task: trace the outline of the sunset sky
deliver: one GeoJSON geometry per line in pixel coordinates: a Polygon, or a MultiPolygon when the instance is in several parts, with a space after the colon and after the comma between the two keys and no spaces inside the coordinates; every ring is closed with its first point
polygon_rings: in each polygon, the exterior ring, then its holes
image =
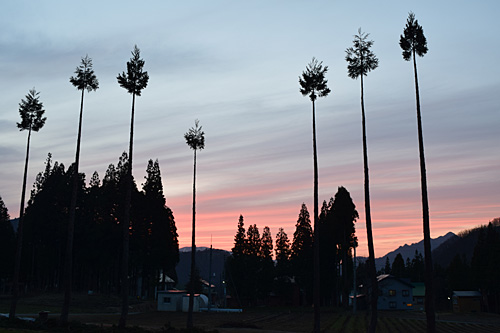
{"type": "Polygon", "coordinates": [[[139,48],[151,81],[136,102],[134,176],[140,188],[149,158],[159,160],[167,203],[174,213],[181,247],[190,245],[193,154],[182,137],[198,118],[206,134],[206,149],[198,153],[197,204],[197,245],[226,249],[231,250],[239,215],[243,214],[246,225],[269,226],[274,236],[282,226],[292,240],[301,204],[306,203],[312,216],[313,185],[311,101],[299,93],[298,77],[314,56],[330,68],[326,76],[332,93],[317,102],[320,201],[329,200],[342,185],[350,192],[361,218],[356,223],[360,255],[367,255],[364,205],[360,97],[360,81],[348,78],[345,52],[360,27],[375,41],[372,49],[379,59],[379,67],[364,80],[375,256],[379,257],[405,243],[419,242],[423,237],[413,67],[402,58],[399,42],[409,11],[414,12],[428,40],[429,54],[417,59],[427,167],[432,238],[474,227],[500,216],[500,44],[497,30],[500,1],[359,1],[355,4],[343,1],[143,1],[97,1],[3,1],[0,16],[0,193],[12,218],[18,217],[27,134],[17,129],[19,103],[33,86],[39,91],[47,116],[46,126],[32,136],[28,180],[29,191],[38,172],[43,170],[47,153],[51,152],[54,160],[69,166],[74,161],[80,94],[68,81],[83,56],[91,56],[101,89],[86,95],[80,168],[88,181],[95,170],[102,179],[109,163],[117,164],[119,156],[128,149],[131,97],[117,82],[116,75],[124,71],[135,43],[139,48]]]}

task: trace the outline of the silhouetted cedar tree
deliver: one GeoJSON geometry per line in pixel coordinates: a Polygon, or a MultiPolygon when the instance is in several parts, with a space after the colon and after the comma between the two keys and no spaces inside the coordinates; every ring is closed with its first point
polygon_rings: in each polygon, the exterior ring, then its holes
{"type": "Polygon", "coordinates": [[[273,282],[275,275],[275,268],[272,256],[273,250],[273,242],[271,232],[269,226],[264,226],[262,234],[260,241],[260,252],[259,257],[260,261],[260,265],[257,277],[258,279],[258,287],[261,298],[267,299],[273,288],[273,282]]]}
{"type": "Polygon", "coordinates": [[[307,300],[311,301],[311,294],[313,287],[313,262],[310,260],[313,256],[313,231],[311,225],[310,216],[305,204],[302,204],[296,224],[296,228],[291,248],[291,253],[290,257],[292,268],[292,273],[296,278],[296,280],[300,287],[305,290],[307,300]]]}
{"type": "Polygon", "coordinates": [[[242,215],[241,214],[238,221],[237,232],[234,238],[234,246],[232,249],[232,253],[233,257],[238,257],[243,256],[244,252],[245,252],[246,236],[246,232],[244,226],[244,219],[242,215]]]}
{"type": "MultiPolygon", "coordinates": [[[[64,270],[64,284],[65,294],[60,319],[63,325],[67,325],[71,297],[72,285],[73,248],[75,214],[77,197],[78,177],[74,177],[69,212],[68,228],[64,270]]],[[[82,91],[81,96],[80,110],[76,150],[75,157],[75,161],[73,165],[74,174],[78,176],[79,170],[80,149],[81,141],[82,123],[83,115],[84,95],[85,89],[89,92],[97,90],[99,85],[95,74],[92,67],[92,60],[87,56],[81,59],[81,63],[76,69],[75,76],[70,77],[70,81],[77,89],[82,91]]]]}
{"type": "Polygon", "coordinates": [[[422,209],[423,215],[424,252],[425,266],[425,283],[426,287],[425,304],[425,308],[427,320],[427,331],[431,333],[435,332],[435,309],[433,297],[434,297],[432,282],[433,278],[432,267],[433,269],[430,239],[430,222],[428,201],[426,172],[422,124],[421,120],[420,101],[417,70],[416,59],[416,55],[423,57],[428,51],[426,38],[421,27],[415,17],[414,13],[410,12],[407,21],[404,31],[399,43],[402,50],[403,59],[407,61],[413,59],[414,76],[416,97],[417,119],[420,164],[421,180],[422,209]]]}
{"type": "Polygon", "coordinates": [[[121,313],[118,327],[125,328],[128,312],[128,303],[129,283],[128,279],[129,237],[130,213],[132,190],[132,176],[133,154],[133,140],[134,128],[135,106],[135,100],[136,96],[141,96],[142,90],[146,88],[149,80],[149,74],[143,69],[145,61],[140,58],[140,49],[135,45],[132,54],[132,58],[127,63],[127,73],[123,72],[117,76],[118,84],[132,95],[132,106],[130,128],[129,151],[128,155],[129,159],[127,177],[127,181],[124,212],[122,224],[123,234],[122,274],[121,272],[122,284],[122,304],[121,313]]]}
{"type": "Polygon", "coordinates": [[[12,289],[12,298],[9,315],[9,319],[13,320],[15,317],[19,291],[19,281],[21,258],[22,254],[23,238],[24,211],[26,188],[26,182],[27,178],[30,144],[31,135],[32,131],[37,132],[44,126],[46,119],[44,116],[45,111],[39,99],[39,94],[33,87],[19,105],[19,113],[21,117],[21,122],[16,124],[20,131],[27,130],[28,132],[26,153],[23,180],[21,200],[19,214],[20,214],[17,233],[17,238],[15,262],[12,289]]]}
{"type": "MultiPolygon", "coordinates": [[[[193,164],[193,189],[192,212],[192,237],[191,258],[191,262],[190,277],[192,278],[195,274],[195,266],[196,268],[195,257],[196,248],[195,241],[195,226],[196,204],[196,159],[197,151],[205,148],[205,142],[204,131],[202,130],[202,126],[199,126],[199,120],[195,120],[195,126],[189,129],[184,135],[187,145],[194,151],[193,164]]],[[[190,294],[189,303],[189,307],[187,321],[187,327],[188,329],[193,327],[193,317],[194,295],[194,290],[189,290],[190,294]]],[[[191,283],[191,287],[195,284],[191,283]]]]}
{"type": "Polygon", "coordinates": [[[370,202],[369,183],[368,160],[368,154],[366,134],[366,127],[364,103],[364,89],[363,78],[371,71],[378,67],[378,60],[375,55],[370,49],[373,45],[373,41],[368,39],[369,34],[363,33],[360,28],[354,38],[352,47],[346,49],[346,60],[348,64],[348,76],[354,79],[360,78],[361,90],[362,131],[364,172],[364,188],[365,214],[369,255],[369,269],[371,285],[370,304],[370,312],[371,316],[368,331],[374,333],[377,325],[377,304],[378,292],[375,262],[374,246],[373,241],[370,202]]]}
{"type": "Polygon", "coordinates": [[[247,244],[246,231],[244,225],[244,219],[243,215],[240,215],[238,220],[237,229],[234,239],[234,245],[232,249],[232,254],[227,259],[225,265],[225,270],[228,284],[227,285],[229,294],[241,304],[242,298],[247,294],[246,289],[248,286],[247,282],[248,276],[246,264],[247,260],[246,249],[247,244]]]}
{"type": "Polygon", "coordinates": [[[395,258],[392,264],[391,269],[391,274],[399,278],[401,278],[405,277],[405,263],[401,253],[398,253],[395,258]]]}
{"type": "Polygon", "coordinates": [[[359,216],[350,194],[345,187],[340,186],[336,194],[332,205],[331,212],[338,240],[339,259],[342,260],[342,283],[341,287],[342,293],[343,306],[348,308],[348,301],[349,293],[352,287],[352,259],[351,250],[355,243],[355,228],[354,224],[359,216]]]}
{"type": "Polygon", "coordinates": [[[313,57],[312,61],[306,66],[306,69],[299,78],[300,91],[303,96],[308,96],[312,103],[313,158],[314,180],[314,188],[313,192],[314,202],[314,260],[313,258],[314,266],[314,323],[313,332],[320,332],[320,278],[319,245],[320,241],[319,236],[319,205],[318,200],[318,161],[317,154],[316,133],[315,102],[318,97],[326,97],[331,91],[327,86],[327,81],[325,77],[328,70],[328,66],[323,67],[322,63],[313,57]]]}

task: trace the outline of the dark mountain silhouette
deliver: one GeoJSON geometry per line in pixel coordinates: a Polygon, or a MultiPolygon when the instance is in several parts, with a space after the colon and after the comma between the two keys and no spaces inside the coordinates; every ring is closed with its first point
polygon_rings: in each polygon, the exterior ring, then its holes
{"type": "MultiPolygon", "coordinates": [[[[479,235],[481,227],[477,227],[472,229],[461,231],[457,237],[451,238],[446,241],[433,251],[433,258],[434,264],[437,264],[444,268],[448,267],[449,264],[457,254],[461,257],[465,257],[467,263],[470,264],[479,235]]],[[[500,219],[497,218],[492,221],[496,231],[500,233],[500,219]]],[[[485,224],[483,227],[488,227],[485,224]]]]}
{"type": "Polygon", "coordinates": [[[13,228],[15,233],[17,233],[18,226],[19,222],[19,218],[13,218],[15,219],[11,219],[10,222],[13,228]]]}
{"type": "MultiPolygon", "coordinates": [[[[377,270],[382,269],[385,265],[387,256],[389,258],[389,262],[392,264],[394,260],[398,253],[402,253],[401,254],[406,263],[407,258],[413,259],[415,254],[416,250],[423,255],[424,249],[423,239],[422,241],[408,245],[406,244],[400,247],[393,251],[388,253],[384,256],[376,259],[376,266],[377,270]]],[[[433,251],[439,247],[448,240],[459,238],[453,233],[449,231],[446,235],[440,236],[434,239],[431,239],[431,248],[433,251]]]]}
{"type": "MultiPolygon", "coordinates": [[[[413,243],[410,245],[406,244],[397,248],[396,250],[392,251],[381,257],[375,259],[375,262],[377,271],[384,268],[386,262],[386,258],[388,258],[391,265],[399,252],[402,256],[405,262],[408,257],[411,261],[414,257],[416,250],[423,255],[424,247],[423,240],[417,243],[413,243]]],[[[459,238],[453,233],[449,231],[446,235],[440,236],[434,239],[431,239],[431,247],[433,251],[439,247],[444,243],[449,240],[459,238]]],[[[359,261],[363,262],[368,258],[362,257],[358,257],[359,261]]],[[[453,254],[452,258],[455,256],[453,254]]]]}
{"type": "MultiPolygon", "coordinates": [[[[450,263],[457,254],[465,258],[469,265],[478,239],[481,227],[487,227],[488,224],[462,231],[456,235],[450,231],[447,234],[431,240],[431,245],[433,256],[433,264],[441,266],[443,268],[447,268],[450,263]]],[[[383,269],[388,258],[391,265],[398,253],[401,253],[406,263],[406,258],[413,259],[416,250],[423,255],[423,241],[409,245],[405,244],[375,260],[377,270],[383,269]]],[[[500,218],[496,218],[491,221],[496,230],[500,233],[500,218]]],[[[358,257],[358,262],[364,262],[368,259],[365,257],[358,257]]]]}
{"type": "MultiPolygon", "coordinates": [[[[211,282],[215,287],[215,289],[221,296],[223,292],[224,266],[226,258],[230,256],[232,252],[218,249],[212,249],[212,269],[211,267],[212,276],[211,282]]],[[[178,289],[184,289],[189,280],[191,260],[191,247],[187,247],[179,249],[179,262],[176,268],[178,279],[176,287],[178,289]]],[[[210,261],[210,248],[202,247],[197,247],[195,262],[197,267],[199,270],[201,278],[208,282],[209,281],[210,261]]]]}

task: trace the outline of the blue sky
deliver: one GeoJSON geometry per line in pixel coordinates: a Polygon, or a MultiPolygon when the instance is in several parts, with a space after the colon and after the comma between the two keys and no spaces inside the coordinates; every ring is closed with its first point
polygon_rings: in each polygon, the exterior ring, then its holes
{"type": "Polygon", "coordinates": [[[414,12],[428,39],[429,52],[418,64],[428,174],[432,237],[469,228],[500,216],[499,68],[495,66],[500,54],[495,26],[500,9],[498,1],[419,1],[383,1],[383,5],[370,1],[359,1],[355,7],[340,1],[148,1],[141,5],[130,1],[87,1],[83,3],[60,1],[3,1],[0,19],[0,193],[12,217],[18,216],[27,133],[17,130],[18,102],[35,86],[46,109],[47,125],[32,136],[28,188],[42,169],[48,152],[68,167],[74,159],[80,94],[68,81],[83,55],[91,56],[101,89],[86,95],[80,169],[89,178],[95,170],[102,176],[110,163],[116,164],[120,155],[128,146],[131,96],[117,84],[116,75],[125,70],[134,44],[138,45],[150,76],[149,84],[136,104],[134,177],[142,185],[148,159],[159,159],[167,202],[174,212],[182,246],[189,245],[192,178],[192,153],[182,137],[198,118],[206,133],[206,148],[198,156],[198,186],[197,245],[207,246],[212,234],[214,247],[230,249],[240,213],[247,225],[269,226],[274,235],[283,226],[291,239],[302,201],[312,210],[311,102],[299,93],[298,77],[313,56],[330,66],[327,76],[332,93],[317,103],[320,200],[327,200],[343,185],[351,194],[361,216],[357,224],[360,247],[357,253],[366,254],[359,81],[348,78],[344,55],[359,27],[371,35],[380,64],[365,80],[365,90],[373,227],[377,257],[404,243],[416,242],[422,238],[420,188],[413,74],[411,63],[403,61],[398,42],[410,10],[414,12]]]}

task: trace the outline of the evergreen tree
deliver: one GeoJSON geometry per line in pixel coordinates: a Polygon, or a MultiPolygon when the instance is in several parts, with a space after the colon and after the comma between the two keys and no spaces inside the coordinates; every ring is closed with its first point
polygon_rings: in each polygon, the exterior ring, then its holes
{"type": "Polygon", "coordinates": [[[248,226],[247,233],[247,240],[245,252],[245,270],[247,275],[253,278],[246,278],[245,288],[244,288],[246,292],[244,294],[245,298],[252,303],[257,300],[257,292],[260,280],[258,275],[259,275],[261,267],[261,260],[260,256],[261,252],[261,244],[260,233],[258,228],[256,224],[248,226]]]}
{"type": "Polygon", "coordinates": [[[422,254],[417,251],[419,250],[415,250],[415,254],[413,259],[411,261],[411,268],[409,273],[411,281],[416,282],[420,282],[424,281],[424,269],[425,271],[424,260],[422,254]]]}
{"type": "Polygon", "coordinates": [[[471,266],[473,274],[473,280],[487,300],[486,307],[486,312],[498,312],[500,309],[500,287],[497,285],[500,278],[500,273],[498,269],[500,266],[500,237],[498,225],[490,222],[487,227],[482,227],[476,244],[471,262],[471,266]]]}
{"type": "Polygon", "coordinates": [[[290,274],[290,258],[291,254],[290,243],[287,235],[283,228],[279,228],[279,230],[276,236],[275,256],[277,264],[276,263],[277,276],[286,276],[290,274]]]}
{"type": "Polygon", "coordinates": [[[354,224],[359,216],[349,192],[341,185],[335,195],[335,198],[331,206],[331,213],[337,236],[337,242],[339,251],[339,255],[342,261],[342,287],[341,285],[343,306],[348,308],[348,299],[351,286],[352,275],[351,274],[352,270],[349,266],[351,261],[350,254],[351,249],[354,245],[355,237],[355,228],[354,224]]]}
{"type": "Polygon", "coordinates": [[[260,259],[260,265],[258,277],[259,279],[258,284],[259,290],[261,297],[266,298],[272,290],[274,277],[275,277],[275,269],[273,259],[272,260],[273,245],[271,232],[269,227],[265,226],[263,230],[261,238],[260,253],[259,255],[260,259]]]}
{"type": "Polygon", "coordinates": [[[313,268],[313,263],[311,259],[313,258],[313,233],[309,213],[305,204],[302,205],[297,221],[292,245],[290,258],[292,266],[293,274],[297,279],[298,285],[306,291],[306,295],[310,300],[310,296],[313,286],[313,274],[312,276],[313,268]]]}
{"type": "Polygon", "coordinates": [[[236,298],[240,303],[240,297],[245,296],[246,292],[245,288],[249,285],[245,282],[248,277],[246,262],[246,231],[244,227],[244,217],[240,214],[238,221],[236,234],[234,238],[234,245],[232,249],[232,254],[226,261],[225,266],[225,270],[229,280],[228,287],[232,296],[236,298]]]}
{"type": "Polygon", "coordinates": [[[238,221],[237,232],[234,238],[234,246],[232,249],[232,254],[235,258],[243,256],[244,252],[245,252],[246,242],[246,232],[244,226],[244,219],[242,215],[241,214],[238,221]]]}
{"type": "Polygon", "coordinates": [[[44,126],[46,119],[43,115],[45,111],[42,104],[39,99],[39,94],[33,87],[26,96],[26,99],[22,99],[19,105],[19,111],[21,118],[21,122],[17,123],[17,127],[22,131],[27,129],[28,133],[25,162],[20,209],[19,214],[20,214],[17,233],[17,241],[12,291],[12,299],[10,308],[9,317],[12,321],[15,317],[19,290],[19,279],[23,242],[24,207],[25,203],[26,185],[28,169],[30,142],[32,131],[37,132],[44,126]]]}
{"type": "Polygon", "coordinates": [[[335,225],[332,211],[332,207],[334,199],[331,197],[328,203],[324,201],[321,209],[320,218],[320,247],[321,285],[322,303],[331,306],[337,306],[339,303],[338,269],[339,261],[338,249],[341,236],[336,223],[335,225]]]}
{"type": "MultiPolygon", "coordinates": [[[[191,260],[191,265],[190,276],[193,277],[195,272],[194,271],[196,266],[195,263],[195,254],[196,250],[195,239],[195,225],[196,203],[196,160],[197,150],[202,150],[205,146],[205,140],[204,133],[201,126],[199,126],[199,121],[195,119],[195,127],[190,128],[188,132],[183,135],[188,145],[194,152],[193,182],[193,186],[192,229],[192,237],[191,260]]],[[[194,298],[194,294],[193,290],[190,290],[189,306],[187,322],[187,328],[189,329],[193,327],[193,314],[194,298]]]]}
{"type": "Polygon", "coordinates": [[[127,73],[123,72],[117,76],[118,84],[132,95],[132,106],[130,132],[129,147],[129,155],[126,186],[126,191],[124,213],[122,226],[123,230],[123,243],[122,266],[122,305],[121,314],[119,322],[119,326],[122,330],[125,326],[128,313],[128,301],[129,283],[128,279],[129,237],[130,213],[132,190],[132,175],[133,153],[133,140],[134,128],[135,106],[135,96],[141,96],[142,90],[146,88],[149,80],[148,72],[143,70],[145,62],[140,56],[140,51],[136,44],[132,53],[132,57],[127,64],[127,73]]]}
{"type": "Polygon", "coordinates": [[[262,233],[260,251],[260,257],[266,259],[272,259],[273,244],[272,239],[272,237],[269,226],[265,226],[262,233]]]}
{"type": "MultiPolygon", "coordinates": [[[[11,277],[11,274],[13,266],[15,253],[15,235],[14,230],[10,221],[10,217],[7,208],[4,203],[0,195],[0,261],[2,264],[0,267],[0,281],[1,283],[11,277]]],[[[0,289],[4,287],[3,285],[0,285],[0,289]]]]}
{"type": "Polygon", "coordinates": [[[369,35],[361,32],[361,28],[355,36],[353,42],[354,46],[346,49],[346,60],[348,63],[348,76],[355,80],[360,76],[361,90],[362,131],[363,150],[364,172],[365,216],[366,221],[367,237],[369,253],[369,267],[371,286],[370,308],[371,316],[368,331],[374,333],[377,325],[377,302],[378,292],[375,262],[374,246],[373,241],[369,188],[368,155],[367,147],[365,114],[364,105],[364,90],[363,79],[368,73],[378,67],[378,60],[375,55],[370,49],[373,44],[373,40],[367,40],[369,35]]]}
{"type": "Polygon", "coordinates": [[[131,257],[132,267],[136,267],[133,273],[136,277],[137,284],[136,289],[140,297],[145,291],[148,295],[154,293],[154,288],[160,283],[159,278],[163,272],[171,274],[179,260],[178,241],[176,228],[172,211],[164,205],[166,201],[163,192],[163,188],[160,169],[158,161],[149,160],[145,175],[146,182],[143,184],[142,193],[138,194],[136,201],[138,204],[132,206],[134,214],[134,224],[131,233],[131,257]]]}
{"type": "Polygon", "coordinates": [[[256,258],[260,256],[261,252],[261,242],[259,230],[256,224],[255,224],[248,226],[245,251],[246,256],[247,255],[256,258]]]}
{"type": "Polygon", "coordinates": [[[158,159],[154,161],[150,159],[147,166],[145,179],[147,179],[143,185],[143,190],[148,199],[157,202],[163,206],[166,202],[163,191],[163,185],[161,179],[161,174],[158,159]]]}
{"type": "Polygon", "coordinates": [[[389,257],[386,257],[386,260],[384,268],[384,274],[390,274],[391,272],[391,267],[389,257]]]}
{"type": "Polygon", "coordinates": [[[424,244],[425,266],[425,283],[426,287],[425,298],[425,309],[427,320],[427,331],[431,333],[435,332],[435,315],[434,296],[432,283],[433,279],[433,273],[432,254],[430,232],[430,222],[428,201],[426,172],[422,125],[421,118],[418,79],[416,61],[416,55],[423,57],[428,51],[426,38],[421,27],[415,17],[414,13],[410,12],[407,21],[403,34],[401,35],[399,44],[403,51],[402,53],[404,60],[408,61],[413,58],[413,63],[416,97],[417,119],[420,165],[422,201],[423,224],[424,244]]]}
{"type": "Polygon", "coordinates": [[[301,87],[300,91],[303,96],[308,96],[312,103],[312,121],[313,143],[313,158],[314,180],[314,260],[314,332],[320,332],[320,263],[319,258],[320,254],[319,243],[320,243],[318,201],[318,169],[316,137],[315,100],[319,97],[326,97],[331,91],[327,86],[327,82],[325,75],[328,70],[328,66],[323,67],[322,62],[319,62],[313,57],[312,61],[307,65],[306,69],[299,78],[299,83],[301,87]]]}
{"type": "MultiPolygon", "coordinates": [[[[24,270],[25,281],[33,287],[52,291],[57,290],[63,281],[63,268],[67,230],[67,221],[71,195],[71,180],[73,170],[69,168],[66,172],[64,165],[55,162],[46,177],[40,190],[30,201],[25,213],[25,228],[26,237],[25,245],[28,253],[23,258],[23,264],[32,266],[24,270]]],[[[79,185],[79,195],[83,193],[84,181],[83,176],[80,174],[79,185]]]]}
{"type": "Polygon", "coordinates": [[[446,270],[447,280],[449,284],[449,288],[452,290],[473,290],[474,288],[472,281],[472,274],[470,266],[467,263],[465,256],[460,256],[458,253],[451,262],[446,270]]]}
{"type": "Polygon", "coordinates": [[[405,273],[405,263],[401,253],[398,253],[395,258],[392,264],[391,270],[391,274],[399,278],[404,277],[405,273]]]}
{"type": "Polygon", "coordinates": [[[290,261],[291,251],[291,247],[289,239],[283,228],[279,228],[277,235],[276,233],[275,250],[276,265],[275,270],[275,277],[273,289],[276,295],[280,297],[285,304],[292,304],[293,300],[293,287],[291,278],[292,271],[290,261]]]}
{"type": "Polygon", "coordinates": [[[89,182],[89,186],[92,188],[96,188],[100,187],[101,184],[98,172],[96,171],[95,170],[89,182]]]}
{"type": "Polygon", "coordinates": [[[76,76],[70,78],[70,81],[77,89],[82,91],[81,100],[77,141],[75,160],[73,167],[75,176],[73,182],[72,192],[71,197],[72,197],[69,212],[68,230],[65,262],[64,275],[65,296],[61,313],[60,319],[63,325],[67,324],[71,297],[72,281],[73,251],[74,230],[76,203],[77,197],[79,165],[82,123],[84,95],[85,89],[89,92],[98,89],[98,81],[94,73],[92,66],[92,60],[87,56],[81,59],[81,64],[75,71],[76,76]]]}

